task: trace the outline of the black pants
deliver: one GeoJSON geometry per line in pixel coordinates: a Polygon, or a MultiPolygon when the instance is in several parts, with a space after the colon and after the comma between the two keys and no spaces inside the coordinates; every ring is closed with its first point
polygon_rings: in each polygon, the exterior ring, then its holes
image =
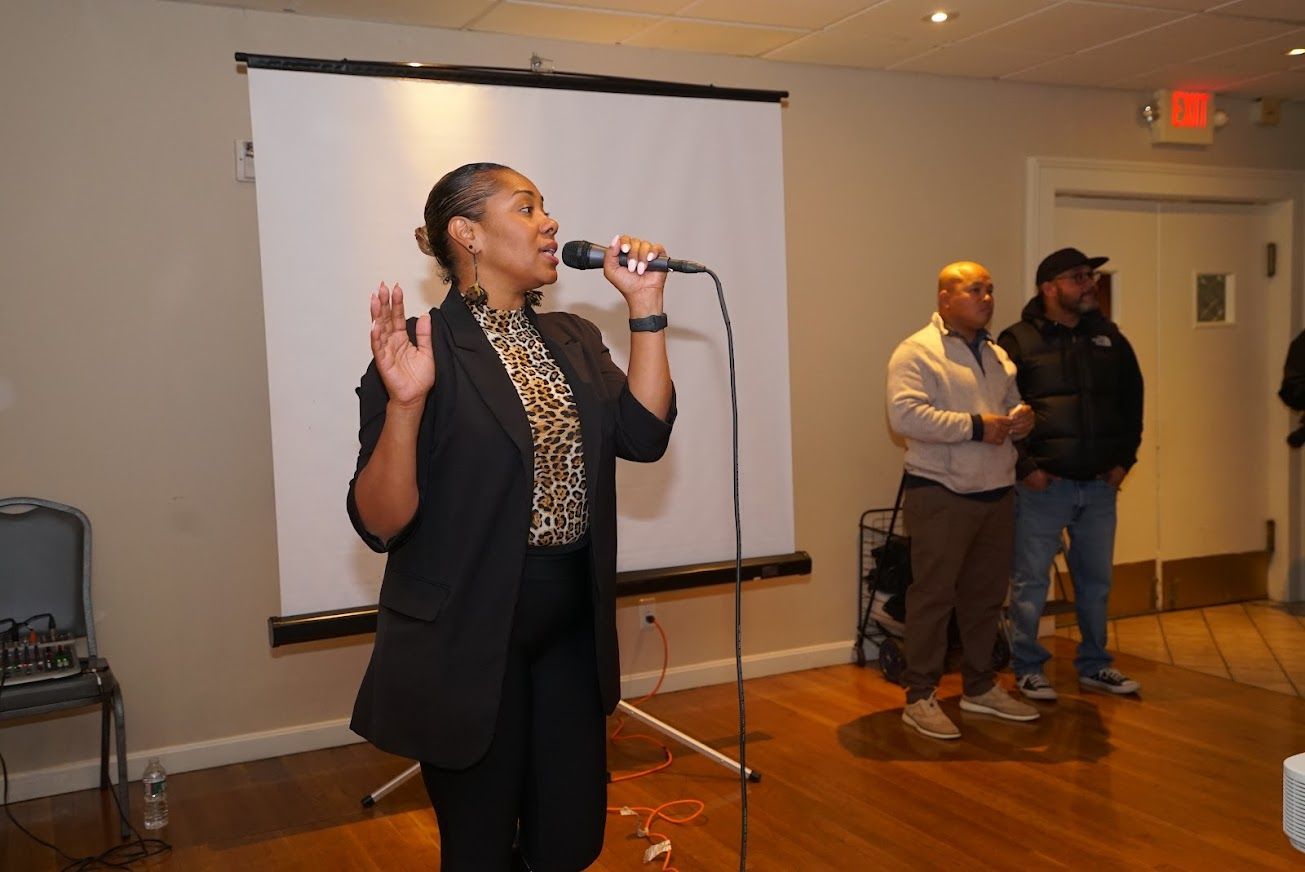
{"type": "Polygon", "coordinates": [[[501,872],[524,868],[537,872],[576,872],[589,866],[601,852],[606,818],[606,747],[605,722],[598,687],[587,549],[563,555],[528,555],[517,602],[495,733],[486,755],[467,769],[453,770],[422,763],[423,778],[439,823],[442,872],[501,872]],[[519,858],[512,845],[519,840],[519,858]]]}

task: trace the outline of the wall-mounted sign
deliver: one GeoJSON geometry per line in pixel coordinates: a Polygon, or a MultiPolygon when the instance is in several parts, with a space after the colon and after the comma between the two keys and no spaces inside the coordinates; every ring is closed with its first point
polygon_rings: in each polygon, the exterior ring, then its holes
{"type": "Polygon", "coordinates": [[[1209,107],[1211,95],[1207,92],[1187,91],[1176,90],[1171,92],[1171,97],[1170,101],[1172,124],[1176,128],[1197,128],[1204,129],[1209,126],[1209,107]]]}
{"type": "Polygon", "coordinates": [[[1209,145],[1213,141],[1214,117],[1210,92],[1175,90],[1161,90],[1154,93],[1155,118],[1150,124],[1152,143],[1209,145]]]}

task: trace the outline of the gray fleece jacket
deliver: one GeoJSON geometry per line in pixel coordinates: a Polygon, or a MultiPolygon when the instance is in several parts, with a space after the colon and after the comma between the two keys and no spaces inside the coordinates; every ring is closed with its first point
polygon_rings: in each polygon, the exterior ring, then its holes
{"type": "Polygon", "coordinates": [[[1021,401],[1016,382],[1016,368],[1004,350],[989,338],[979,346],[980,362],[963,337],[948,330],[936,312],[928,325],[899,344],[889,362],[887,376],[887,397],[889,424],[906,442],[905,468],[908,472],[940,483],[956,493],[977,493],[1014,485],[1017,452],[1010,440],[994,445],[975,440],[974,414],[1008,415],[1021,401]]]}

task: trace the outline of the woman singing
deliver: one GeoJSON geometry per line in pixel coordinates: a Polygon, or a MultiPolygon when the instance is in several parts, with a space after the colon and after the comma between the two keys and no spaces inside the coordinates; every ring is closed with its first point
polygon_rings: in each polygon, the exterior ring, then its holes
{"type": "Polygon", "coordinates": [[[452,285],[441,307],[407,322],[401,288],[382,285],[370,298],[372,361],[360,383],[360,451],[347,499],[351,521],[370,548],[389,553],[380,594],[374,651],[356,700],[351,727],[382,750],[418,761],[438,820],[444,872],[581,870],[600,854],[606,817],[606,743],[604,719],[620,699],[615,614],[616,539],[615,458],[653,462],[665,452],[675,414],[662,314],[666,273],[645,270],[665,249],[642,239],[617,235],[606,252],[604,274],[630,307],[629,377],[613,363],[596,326],[574,314],[535,312],[541,288],[558,280],[558,228],[532,181],[504,166],[480,162],[446,174],[430,192],[418,240],[452,285]]]}

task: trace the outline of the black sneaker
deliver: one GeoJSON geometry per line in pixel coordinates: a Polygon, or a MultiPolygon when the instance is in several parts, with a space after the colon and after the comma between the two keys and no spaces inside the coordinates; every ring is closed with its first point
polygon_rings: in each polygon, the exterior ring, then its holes
{"type": "Polygon", "coordinates": [[[1084,675],[1079,677],[1079,686],[1116,694],[1131,694],[1140,692],[1140,683],[1128,677],[1118,670],[1109,667],[1100,670],[1092,675],[1084,675]]]}
{"type": "Polygon", "coordinates": [[[1058,697],[1057,692],[1042,672],[1033,672],[1021,676],[1017,679],[1016,686],[1025,697],[1036,700],[1055,701],[1058,697]]]}

